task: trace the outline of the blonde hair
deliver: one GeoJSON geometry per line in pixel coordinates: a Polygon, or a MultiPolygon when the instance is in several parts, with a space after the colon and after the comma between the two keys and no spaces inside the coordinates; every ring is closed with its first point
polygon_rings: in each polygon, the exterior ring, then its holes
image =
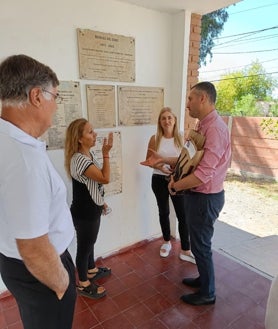
{"type": "Polygon", "coordinates": [[[181,135],[179,133],[177,125],[177,118],[170,107],[163,107],[160,112],[158,118],[157,125],[157,129],[155,141],[155,150],[157,151],[159,147],[161,140],[161,138],[164,136],[164,132],[161,126],[160,121],[162,114],[166,113],[164,112],[169,112],[174,117],[175,121],[173,132],[174,144],[179,148],[183,147],[183,143],[181,135]]]}
{"type": "Polygon", "coordinates": [[[66,131],[65,146],[65,160],[64,164],[66,172],[69,177],[71,177],[70,170],[70,165],[71,159],[74,153],[78,152],[80,144],[79,141],[83,134],[84,128],[84,127],[88,121],[82,117],[71,122],[66,131]]]}

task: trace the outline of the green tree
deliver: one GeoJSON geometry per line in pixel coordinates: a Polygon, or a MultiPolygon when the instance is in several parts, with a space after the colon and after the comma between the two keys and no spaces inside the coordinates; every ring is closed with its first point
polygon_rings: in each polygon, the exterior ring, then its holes
{"type": "Polygon", "coordinates": [[[257,100],[264,100],[269,96],[271,96],[272,92],[274,89],[276,85],[275,80],[271,78],[271,76],[266,74],[266,72],[262,65],[260,64],[258,60],[254,62],[253,62],[250,68],[243,70],[243,74],[247,77],[244,84],[245,88],[245,92],[247,91],[251,94],[255,95],[257,100]]]}
{"type": "Polygon", "coordinates": [[[260,113],[260,109],[256,106],[256,98],[255,96],[251,94],[247,94],[247,95],[242,96],[238,102],[236,102],[235,106],[231,111],[231,115],[236,116],[241,116],[245,115],[252,116],[258,116],[262,113],[260,113]]]}
{"type": "Polygon", "coordinates": [[[206,60],[208,54],[211,61],[212,57],[212,53],[211,51],[215,44],[214,39],[218,37],[221,33],[223,29],[224,25],[227,20],[229,16],[226,8],[223,8],[202,16],[201,25],[201,34],[200,51],[199,64],[203,64],[206,65],[206,60]]]}
{"type": "Polygon", "coordinates": [[[243,78],[243,74],[240,72],[236,72],[229,74],[229,78],[221,80],[220,82],[216,84],[217,96],[216,108],[218,109],[221,114],[231,115],[231,111],[235,106],[235,101],[239,100],[242,95],[241,87],[238,83],[239,80],[243,78]]]}
{"type": "Polygon", "coordinates": [[[228,74],[222,76],[220,81],[216,84],[217,94],[218,94],[216,106],[220,113],[234,115],[247,115],[251,116],[260,115],[259,110],[255,103],[259,101],[269,100],[272,93],[277,84],[277,80],[266,74],[266,72],[261,64],[257,61],[254,61],[249,68],[238,71],[228,74]]]}
{"type": "Polygon", "coordinates": [[[270,107],[269,116],[276,117],[278,117],[278,100],[274,101],[273,101],[270,107]]]}

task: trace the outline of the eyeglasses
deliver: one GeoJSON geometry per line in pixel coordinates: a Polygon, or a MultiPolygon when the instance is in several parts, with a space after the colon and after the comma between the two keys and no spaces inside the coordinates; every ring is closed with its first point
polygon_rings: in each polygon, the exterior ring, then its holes
{"type": "Polygon", "coordinates": [[[61,101],[62,99],[59,94],[60,93],[56,93],[56,94],[49,91],[45,89],[42,89],[42,91],[48,93],[53,96],[54,100],[57,101],[61,101]]]}

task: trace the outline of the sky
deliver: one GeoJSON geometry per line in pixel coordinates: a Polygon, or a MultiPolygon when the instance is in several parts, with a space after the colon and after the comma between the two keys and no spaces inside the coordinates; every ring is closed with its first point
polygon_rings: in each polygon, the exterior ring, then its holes
{"type": "MultiPolygon", "coordinates": [[[[242,70],[249,67],[251,63],[257,60],[261,63],[267,73],[271,73],[272,78],[278,79],[278,0],[243,0],[228,8],[229,17],[220,36],[215,41],[215,46],[212,50],[213,56],[212,60],[207,56],[207,66],[202,65],[199,71],[199,77],[202,81],[206,80],[210,81],[219,80],[221,75],[230,73],[236,71],[242,70]]],[[[273,96],[278,99],[278,89],[276,89],[273,96]]]]}

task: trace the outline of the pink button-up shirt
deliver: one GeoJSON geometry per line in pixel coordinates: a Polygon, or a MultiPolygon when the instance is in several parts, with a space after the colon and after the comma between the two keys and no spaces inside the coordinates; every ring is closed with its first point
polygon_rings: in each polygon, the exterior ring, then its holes
{"type": "Polygon", "coordinates": [[[193,174],[200,179],[204,183],[199,186],[191,190],[207,194],[212,193],[217,193],[223,190],[223,184],[227,170],[230,164],[231,149],[230,140],[230,136],[228,128],[226,124],[218,114],[216,110],[212,110],[205,118],[200,121],[198,131],[206,137],[204,148],[204,155],[193,174]]]}

